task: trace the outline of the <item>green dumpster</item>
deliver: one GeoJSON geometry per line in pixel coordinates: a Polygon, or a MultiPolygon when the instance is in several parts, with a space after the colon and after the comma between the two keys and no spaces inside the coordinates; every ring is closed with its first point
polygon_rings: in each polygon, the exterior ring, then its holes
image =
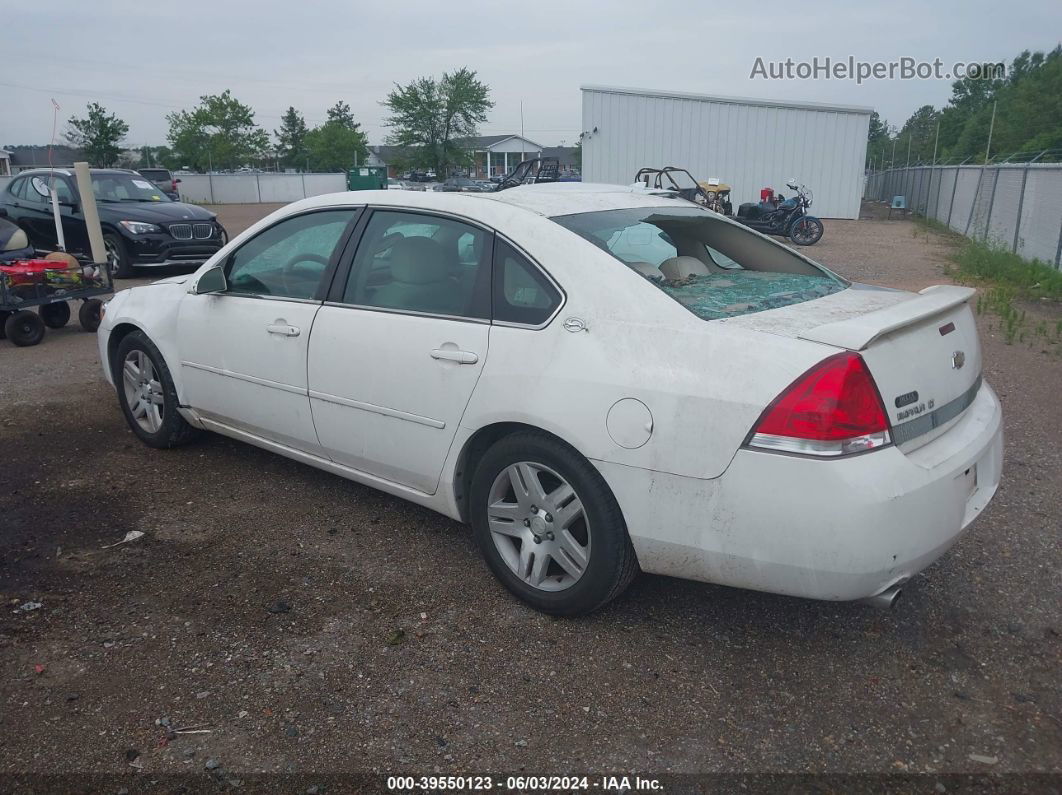
{"type": "Polygon", "coordinates": [[[347,188],[352,191],[385,189],[387,184],[387,170],[385,166],[359,166],[348,171],[347,178],[347,188]]]}

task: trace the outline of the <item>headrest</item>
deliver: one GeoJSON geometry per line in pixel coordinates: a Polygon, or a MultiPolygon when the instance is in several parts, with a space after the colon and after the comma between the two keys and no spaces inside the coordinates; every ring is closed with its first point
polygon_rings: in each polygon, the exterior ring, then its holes
{"type": "Polygon", "coordinates": [[[30,247],[26,233],[22,229],[12,225],[12,230],[0,229],[0,251],[14,251],[30,247]]]}
{"type": "Polygon", "coordinates": [[[677,256],[668,259],[661,263],[660,270],[667,280],[682,280],[691,275],[708,275],[711,271],[705,263],[692,256],[677,256]]]}
{"type": "Polygon", "coordinates": [[[396,281],[411,284],[426,284],[444,281],[449,276],[449,269],[443,246],[435,240],[424,237],[407,237],[395,242],[391,249],[390,266],[392,278],[396,281]]]}

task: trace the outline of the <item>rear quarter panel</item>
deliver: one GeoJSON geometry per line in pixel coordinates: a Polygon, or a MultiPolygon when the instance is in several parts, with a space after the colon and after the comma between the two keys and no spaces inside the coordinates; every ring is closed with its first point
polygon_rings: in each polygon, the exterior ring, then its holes
{"type": "Polygon", "coordinates": [[[726,321],[702,321],[622,263],[546,218],[498,229],[530,253],[561,284],[567,300],[548,327],[538,330],[492,325],[487,360],[461,425],[473,430],[495,422],[522,422],[546,429],[573,445],[588,458],[699,478],[715,478],[724,471],[765,406],[803,371],[835,350],[825,345],[728,326],[726,321]],[[627,397],[642,401],[653,415],[650,440],[634,450],[620,446],[611,436],[605,420],[614,403],[627,397]],[[574,333],[563,328],[565,318],[583,319],[588,330],[574,333]]]}

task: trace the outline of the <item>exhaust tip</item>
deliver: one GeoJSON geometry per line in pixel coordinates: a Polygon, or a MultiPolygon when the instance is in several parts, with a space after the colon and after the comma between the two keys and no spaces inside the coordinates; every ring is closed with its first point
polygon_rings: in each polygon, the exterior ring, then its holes
{"type": "Polygon", "coordinates": [[[902,585],[895,585],[876,595],[862,600],[864,603],[869,604],[880,609],[887,610],[893,609],[901,596],[903,591],[902,585]]]}

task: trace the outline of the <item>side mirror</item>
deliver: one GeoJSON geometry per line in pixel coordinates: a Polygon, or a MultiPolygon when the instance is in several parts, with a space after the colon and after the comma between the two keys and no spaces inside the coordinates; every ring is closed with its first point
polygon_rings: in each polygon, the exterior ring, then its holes
{"type": "Polygon", "coordinates": [[[183,181],[179,178],[177,178],[173,180],[175,184],[179,184],[183,181]]]}
{"type": "Polygon", "coordinates": [[[227,288],[227,281],[222,264],[208,270],[200,276],[194,288],[194,293],[198,295],[224,292],[227,288]]]}

